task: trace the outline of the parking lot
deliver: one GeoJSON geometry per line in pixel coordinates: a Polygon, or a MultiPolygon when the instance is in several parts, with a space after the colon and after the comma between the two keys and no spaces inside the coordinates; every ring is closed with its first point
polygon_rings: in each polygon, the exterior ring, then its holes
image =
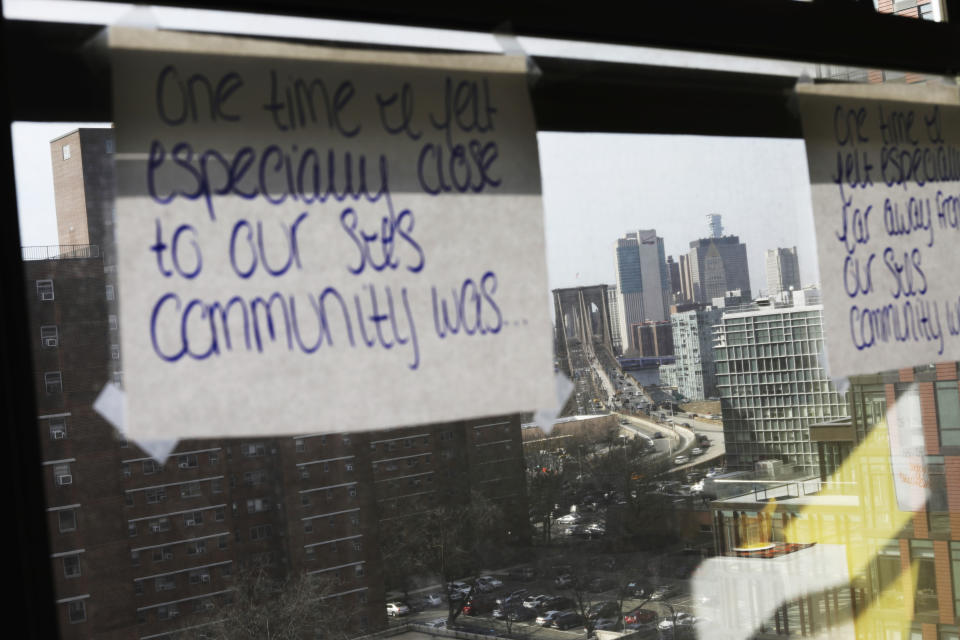
{"type": "MultiPolygon", "coordinates": [[[[647,597],[626,597],[622,602],[621,616],[641,606],[656,613],[656,620],[640,627],[649,630],[649,638],[659,638],[656,628],[658,622],[684,614],[693,615],[693,604],[689,591],[688,580],[658,576],[638,576],[638,580],[650,587],[663,586],[671,590],[662,600],[651,600],[647,597]]],[[[508,623],[494,618],[492,611],[486,609],[478,615],[459,615],[456,623],[472,630],[517,638],[538,638],[560,640],[584,636],[584,626],[579,626],[564,630],[537,625],[533,620],[508,623]]],[[[493,591],[479,595],[491,605],[495,600],[520,589],[525,589],[528,595],[566,596],[575,599],[574,589],[559,587],[550,570],[529,579],[518,579],[515,572],[491,572],[504,584],[493,591]]],[[[617,593],[626,583],[628,572],[595,571],[588,578],[601,586],[605,578],[611,587],[603,591],[592,592],[587,588],[578,590],[586,607],[605,601],[617,601],[617,593]]],[[[391,619],[391,625],[406,622],[438,623],[447,618],[446,601],[439,606],[416,606],[417,599],[426,593],[443,593],[444,589],[438,584],[417,595],[411,594],[412,613],[406,616],[391,619]]],[[[623,559],[610,558],[599,562],[610,562],[611,566],[623,559]]],[[[572,610],[578,610],[575,604],[572,610]]]]}

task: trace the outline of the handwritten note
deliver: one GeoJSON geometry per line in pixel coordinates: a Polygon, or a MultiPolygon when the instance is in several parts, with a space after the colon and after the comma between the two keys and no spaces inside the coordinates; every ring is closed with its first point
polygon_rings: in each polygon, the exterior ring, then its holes
{"type": "Polygon", "coordinates": [[[824,85],[798,87],[809,166],[824,306],[824,326],[832,375],[841,376],[882,371],[941,361],[960,360],[960,261],[957,250],[960,239],[960,114],[956,89],[932,84],[917,86],[824,85]]]}
{"type": "Polygon", "coordinates": [[[226,38],[118,29],[112,32],[118,183],[116,228],[123,365],[129,435],[148,438],[340,431],[459,419],[547,406],[553,401],[552,354],[537,146],[522,61],[492,56],[436,56],[350,51],[226,38]]]}

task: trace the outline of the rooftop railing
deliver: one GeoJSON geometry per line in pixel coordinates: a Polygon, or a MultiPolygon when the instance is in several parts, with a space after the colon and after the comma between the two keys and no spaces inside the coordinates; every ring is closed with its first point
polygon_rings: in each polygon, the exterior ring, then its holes
{"type": "Polygon", "coordinates": [[[100,257],[99,245],[81,244],[75,245],[57,245],[21,247],[22,260],[26,261],[45,260],[82,259],[96,258],[100,257]]]}

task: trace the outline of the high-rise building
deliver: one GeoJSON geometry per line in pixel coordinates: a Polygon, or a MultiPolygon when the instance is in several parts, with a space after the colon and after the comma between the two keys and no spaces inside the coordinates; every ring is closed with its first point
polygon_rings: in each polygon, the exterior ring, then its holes
{"type": "Polygon", "coordinates": [[[97,244],[76,244],[81,240],[110,242],[96,220],[112,212],[112,205],[99,190],[113,181],[98,156],[112,152],[110,130],[82,130],[51,142],[61,240],[71,241],[69,248],[24,248],[30,317],[37,336],[33,351],[51,539],[50,544],[62,638],[158,638],[205,624],[231,593],[242,568],[263,567],[281,578],[307,574],[331,578],[329,593],[357,629],[385,627],[385,590],[380,531],[394,531],[403,520],[433,506],[463,504],[475,491],[502,507],[502,530],[521,540],[528,528],[519,415],[356,433],[320,432],[319,425],[303,424],[305,435],[234,439],[181,440],[164,465],[123,438],[91,408],[106,381],[122,382],[118,319],[111,307],[120,294],[109,281],[114,270],[97,244]]]}
{"type": "Polygon", "coordinates": [[[670,288],[663,239],[657,236],[655,230],[642,230],[635,232],[630,232],[616,242],[615,255],[618,292],[620,297],[621,333],[629,339],[630,343],[624,346],[626,351],[635,351],[638,347],[633,341],[632,325],[648,321],[663,321],[667,319],[670,288]]]}
{"type": "Polygon", "coordinates": [[[679,256],[680,286],[681,295],[675,303],[680,304],[693,302],[695,297],[695,290],[693,285],[691,264],[689,254],[682,254],[679,256]]]}
{"type": "Polygon", "coordinates": [[[722,310],[711,307],[700,307],[684,311],[679,311],[671,314],[671,325],[675,362],[667,372],[668,377],[681,394],[693,401],[716,396],[716,382],[713,349],[713,327],[720,322],[722,310]]]}
{"type": "Polygon", "coordinates": [[[609,285],[607,289],[607,293],[608,315],[610,319],[611,336],[611,340],[615,353],[612,355],[619,355],[623,353],[624,345],[623,335],[621,331],[622,326],[621,319],[620,298],[617,294],[617,285],[609,285]]]}
{"type": "Polygon", "coordinates": [[[790,248],[777,248],[766,251],[766,272],[768,295],[774,297],[782,293],[801,288],[800,281],[800,274],[796,247],[790,248]]]}
{"type": "Polygon", "coordinates": [[[690,243],[689,264],[693,301],[708,304],[715,298],[723,298],[727,291],[739,289],[744,296],[750,297],[751,293],[749,270],[745,243],[741,243],[737,236],[725,236],[717,238],[707,238],[696,240],[690,243]]]}
{"type": "Polygon", "coordinates": [[[709,230],[709,237],[714,238],[719,238],[723,236],[722,217],[720,214],[709,214],[706,216],[709,230]]]}
{"type": "Polygon", "coordinates": [[[718,392],[721,400],[727,461],[730,468],[751,469],[759,460],[776,459],[810,471],[818,470],[814,444],[810,441],[809,426],[814,423],[847,415],[847,406],[827,375],[823,365],[822,306],[781,308],[770,307],[725,314],[716,326],[714,349],[718,392]]]}
{"type": "Polygon", "coordinates": [[[679,262],[674,261],[673,256],[668,256],[666,262],[669,283],[670,285],[670,303],[675,304],[684,302],[682,291],[680,268],[679,262]]]}

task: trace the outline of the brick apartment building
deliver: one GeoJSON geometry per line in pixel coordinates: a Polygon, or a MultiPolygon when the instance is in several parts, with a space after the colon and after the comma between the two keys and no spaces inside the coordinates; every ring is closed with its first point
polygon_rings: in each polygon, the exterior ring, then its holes
{"type": "MultiPolygon", "coordinates": [[[[815,636],[852,619],[857,639],[957,640],[960,630],[960,384],[957,363],[942,363],[852,379],[848,397],[851,416],[810,426],[810,440],[818,445],[818,454],[844,460],[835,471],[794,481],[763,485],[743,480],[743,489],[712,502],[718,554],[756,558],[787,558],[793,552],[788,545],[841,544],[846,550],[850,583],[784,602],[771,619],[757,622],[770,634],[815,636]],[[898,500],[897,493],[915,484],[929,491],[924,508],[913,512],[898,500]],[[915,476],[891,464],[892,450],[921,462],[924,469],[915,476]],[[891,433],[897,433],[891,450],[891,433]]],[[[737,598],[749,587],[731,582],[725,591],[737,598]]],[[[767,581],[763,588],[778,588],[767,581]]]]}
{"type": "Polygon", "coordinates": [[[262,565],[284,577],[302,573],[330,576],[337,587],[328,594],[354,614],[358,630],[385,627],[385,598],[378,532],[383,521],[416,515],[417,510],[448,501],[464,501],[475,490],[503,505],[505,529],[520,537],[526,530],[527,514],[519,415],[361,433],[317,433],[288,437],[181,441],[162,467],[133,443],[127,443],[91,407],[107,380],[123,381],[115,302],[120,294],[113,282],[109,226],[112,220],[112,131],[82,129],[52,142],[60,247],[24,248],[31,322],[35,331],[34,368],[44,469],[48,469],[46,492],[52,563],[62,638],[148,639],[173,638],[208,622],[232,591],[239,570],[262,565]]]}

